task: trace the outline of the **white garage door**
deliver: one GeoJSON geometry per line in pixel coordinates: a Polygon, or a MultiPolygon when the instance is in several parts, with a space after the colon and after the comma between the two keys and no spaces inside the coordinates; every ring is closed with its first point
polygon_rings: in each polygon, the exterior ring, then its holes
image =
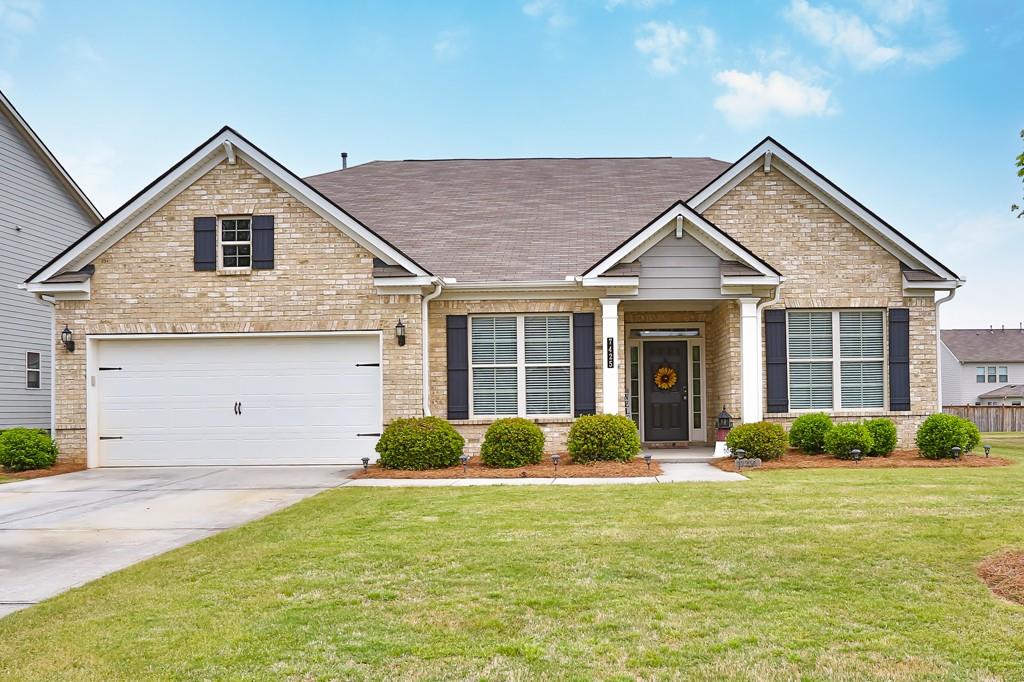
{"type": "Polygon", "coordinates": [[[381,429],[380,356],[378,335],[338,335],[310,337],[182,337],[161,339],[99,340],[97,354],[98,466],[242,465],[358,463],[362,456],[375,457],[374,447],[381,429]]]}

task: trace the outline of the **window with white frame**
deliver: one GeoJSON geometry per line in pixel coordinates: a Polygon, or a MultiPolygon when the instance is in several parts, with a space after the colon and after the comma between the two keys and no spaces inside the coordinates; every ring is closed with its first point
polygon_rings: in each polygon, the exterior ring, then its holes
{"type": "Polygon", "coordinates": [[[787,328],[790,408],[796,410],[860,409],[884,408],[885,378],[884,312],[880,310],[815,311],[789,311],[787,328]]]}
{"type": "Polygon", "coordinates": [[[572,415],[571,315],[504,315],[500,316],[474,316],[470,318],[471,334],[471,400],[473,416],[539,416],[572,415]]]}
{"type": "Polygon", "coordinates": [[[39,352],[26,352],[26,388],[33,389],[37,389],[41,387],[41,366],[40,362],[41,356],[39,352]]]}
{"type": "Polygon", "coordinates": [[[998,383],[1008,383],[1008,366],[998,366],[998,383]]]}
{"type": "Polygon", "coordinates": [[[986,367],[982,366],[977,367],[976,383],[986,383],[986,367]]]}
{"type": "Polygon", "coordinates": [[[225,269],[231,269],[250,268],[252,260],[251,217],[227,217],[220,219],[220,238],[221,266],[225,269]]]}

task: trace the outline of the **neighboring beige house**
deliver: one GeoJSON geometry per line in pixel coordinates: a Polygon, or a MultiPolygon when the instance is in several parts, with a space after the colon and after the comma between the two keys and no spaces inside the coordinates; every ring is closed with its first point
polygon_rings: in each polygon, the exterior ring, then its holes
{"type": "Polygon", "coordinates": [[[487,425],[500,416],[521,415],[536,420],[548,435],[548,450],[562,450],[573,417],[596,412],[629,414],[646,442],[709,443],[722,406],[737,420],[789,423],[802,412],[824,410],[843,420],[883,415],[896,420],[904,444],[924,417],[938,409],[937,311],[962,281],[951,271],[770,137],[732,164],[707,158],[513,159],[375,162],[302,180],[229,127],[222,129],[27,281],[28,290],[57,299],[58,329],[67,324],[77,348],[58,351],[57,432],[63,458],[85,459],[90,466],[352,462],[370,456],[383,425],[396,418],[432,414],[452,420],[474,452],[487,425]]]}
{"type": "Polygon", "coordinates": [[[950,406],[965,405],[1021,405],[1024,400],[1024,327],[1009,330],[991,328],[985,329],[953,329],[941,331],[941,382],[943,403],[950,406]]]}

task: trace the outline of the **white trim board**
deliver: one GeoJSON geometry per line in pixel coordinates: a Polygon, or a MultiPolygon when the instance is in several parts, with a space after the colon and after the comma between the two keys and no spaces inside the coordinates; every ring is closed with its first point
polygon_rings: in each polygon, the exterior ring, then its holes
{"type": "Polygon", "coordinates": [[[240,158],[369,251],[389,264],[401,266],[416,276],[430,276],[428,272],[386,241],[329,200],[232,129],[225,127],[120,208],[106,220],[29,279],[29,283],[40,283],[64,270],[80,268],[89,263],[198,179],[231,156],[240,158]]]}
{"type": "Polygon", "coordinates": [[[929,270],[959,286],[964,282],[958,276],[842,190],[771,137],[767,137],[713,181],[685,203],[701,214],[737,185],[756,171],[771,168],[781,172],[903,262],[929,270]],[[763,158],[770,158],[770,165],[762,162],[763,158]]]}

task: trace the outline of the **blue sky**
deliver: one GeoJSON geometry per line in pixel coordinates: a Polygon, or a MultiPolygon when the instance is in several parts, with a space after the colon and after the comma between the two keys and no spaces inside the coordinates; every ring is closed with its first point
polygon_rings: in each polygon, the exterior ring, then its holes
{"type": "Polygon", "coordinates": [[[1024,42],[1024,3],[992,0],[950,3],[939,0],[782,0],[742,3],[641,0],[512,0],[508,2],[375,2],[239,3],[0,0],[0,86],[103,211],[108,213],[225,123],[230,124],[302,176],[337,168],[341,150],[356,164],[374,159],[515,156],[693,155],[732,160],[770,133],[970,281],[943,311],[943,326],[1016,326],[1024,320],[1024,221],[1013,219],[1008,206],[1022,195],[1013,167],[1024,125],[1024,84],[1019,80],[1024,42]]]}

